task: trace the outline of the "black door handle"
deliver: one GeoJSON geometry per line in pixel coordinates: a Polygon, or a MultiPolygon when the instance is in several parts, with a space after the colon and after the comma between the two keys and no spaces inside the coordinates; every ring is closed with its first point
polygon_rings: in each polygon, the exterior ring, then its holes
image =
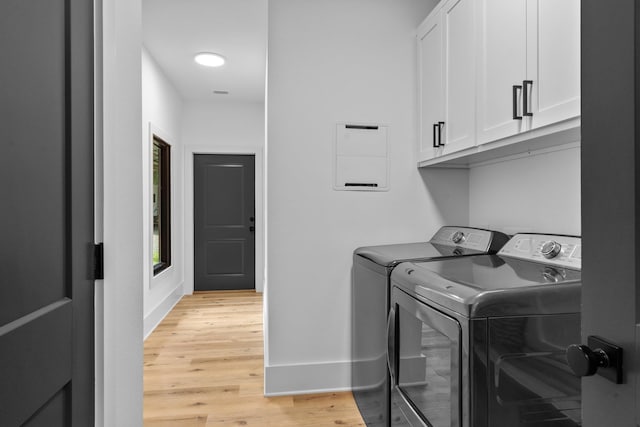
{"type": "Polygon", "coordinates": [[[588,336],[588,345],[571,345],[567,348],[566,355],[569,366],[575,375],[579,377],[587,376],[591,376],[597,373],[602,376],[617,384],[621,384],[623,380],[622,361],[622,348],[595,336],[588,336]]]}
{"type": "Polygon", "coordinates": [[[255,231],[255,227],[254,226],[250,226],[249,229],[250,232],[254,232],[255,231]]]}
{"type": "Polygon", "coordinates": [[[518,95],[518,91],[522,91],[522,86],[520,85],[513,85],[512,89],[513,113],[513,119],[516,120],[522,120],[522,116],[518,115],[518,100],[517,102],[518,95]]]}
{"type": "Polygon", "coordinates": [[[533,86],[533,81],[531,80],[524,80],[523,83],[523,116],[533,116],[533,113],[529,111],[528,106],[529,108],[529,96],[528,98],[529,86],[533,86]]]}

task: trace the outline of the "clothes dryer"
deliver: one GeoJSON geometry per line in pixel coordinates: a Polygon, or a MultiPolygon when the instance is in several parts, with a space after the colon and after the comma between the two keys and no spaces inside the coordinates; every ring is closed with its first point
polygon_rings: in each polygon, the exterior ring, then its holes
{"type": "Polygon", "coordinates": [[[388,363],[391,374],[392,426],[449,427],[573,427],[581,425],[581,384],[568,365],[565,354],[569,344],[580,342],[581,240],[577,237],[536,234],[517,234],[495,255],[482,255],[429,262],[409,262],[398,265],[392,273],[391,306],[388,321],[388,363]]]}

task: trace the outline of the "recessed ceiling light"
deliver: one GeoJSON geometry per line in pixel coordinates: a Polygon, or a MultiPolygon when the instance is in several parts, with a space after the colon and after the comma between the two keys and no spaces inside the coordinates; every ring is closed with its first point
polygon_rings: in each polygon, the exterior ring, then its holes
{"type": "Polygon", "coordinates": [[[221,66],[225,64],[225,58],[218,54],[207,52],[203,52],[197,54],[194,59],[198,64],[209,67],[217,67],[221,66]]]}

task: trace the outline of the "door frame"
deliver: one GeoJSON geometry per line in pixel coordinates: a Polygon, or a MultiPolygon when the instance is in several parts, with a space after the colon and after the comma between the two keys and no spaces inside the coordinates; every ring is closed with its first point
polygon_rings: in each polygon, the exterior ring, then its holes
{"type": "Polygon", "coordinates": [[[124,425],[142,425],[143,411],[143,267],[145,263],[143,253],[143,197],[142,174],[143,155],[141,61],[141,0],[94,0],[95,120],[95,237],[97,242],[104,241],[104,280],[95,281],[95,427],[104,427],[124,425]]]}
{"type": "Polygon", "coordinates": [[[265,271],[265,238],[264,179],[264,159],[263,148],[258,146],[238,147],[212,146],[184,146],[184,245],[184,265],[185,273],[184,294],[194,294],[194,263],[195,259],[194,246],[194,155],[199,154],[240,155],[255,155],[255,218],[256,222],[255,245],[255,290],[259,293],[264,293],[265,271]]]}

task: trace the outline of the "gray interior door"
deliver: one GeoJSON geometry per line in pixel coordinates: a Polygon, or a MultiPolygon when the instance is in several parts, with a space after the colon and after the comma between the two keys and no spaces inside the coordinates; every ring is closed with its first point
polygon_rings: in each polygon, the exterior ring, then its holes
{"type": "Polygon", "coordinates": [[[196,154],[194,158],[194,246],[195,263],[194,270],[194,287],[195,291],[234,289],[255,289],[255,155],[226,155],[196,154]]]}
{"type": "Polygon", "coordinates": [[[0,70],[0,354],[0,426],[92,426],[94,417],[94,329],[92,255],[94,225],[93,196],[93,2],[81,0],[5,0],[0,3],[0,51],[3,55],[0,70]]]}
{"type": "Polygon", "coordinates": [[[638,348],[638,326],[640,315],[639,269],[640,253],[640,77],[639,71],[640,47],[640,4],[634,0],[621,0],[611,1],[590,0],[582,2],[582,224],[583,245],[582,343],[587,345],[587,337],[594,335],[623,347],[623,384],[615,384],[598,374],[583,378],[583,418],[585,427],[625,427],[640,426],[640,354],[638,348]]]}

